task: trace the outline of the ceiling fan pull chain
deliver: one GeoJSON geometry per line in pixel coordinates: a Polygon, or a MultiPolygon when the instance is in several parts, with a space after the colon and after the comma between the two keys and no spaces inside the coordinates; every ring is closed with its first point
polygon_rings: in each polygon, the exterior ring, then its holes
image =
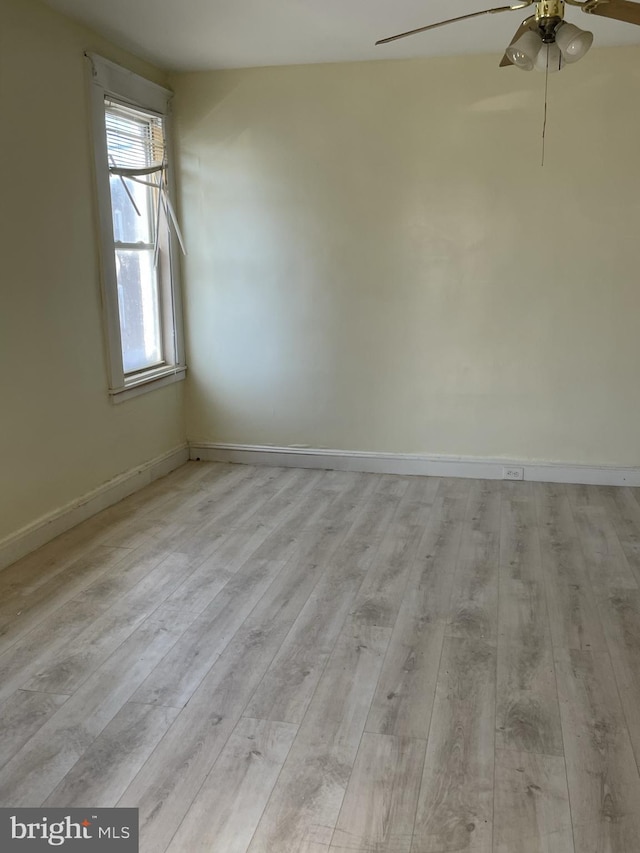
{"type": "Polygon", "coordinates": [[[542,155],[541,166],[544,167],[545,155],[545,149],[546,129],[547,121],[548,99],[549,62],[549,45],[546,45],[547,54],[546,58],[545,81],[544,106],[544,114],[542,134],[542,155]]]}

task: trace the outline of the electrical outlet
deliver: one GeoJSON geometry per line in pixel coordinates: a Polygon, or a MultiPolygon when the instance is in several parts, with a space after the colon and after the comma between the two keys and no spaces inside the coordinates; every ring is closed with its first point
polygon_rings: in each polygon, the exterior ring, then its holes
{"type": "Polygon", "coordinates": [[[511,467],[503,467],[503,479],[507,480],[511,480],[520,481],[524,480],[524,469],[521,467],[509,466],[511,467]]]}

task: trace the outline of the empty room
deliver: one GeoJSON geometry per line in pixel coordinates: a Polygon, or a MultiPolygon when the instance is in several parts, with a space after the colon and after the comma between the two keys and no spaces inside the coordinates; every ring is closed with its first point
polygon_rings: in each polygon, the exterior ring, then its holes
{"type": "Polygon", "coordinates": [[[640,111],[640,3],[627,0],[524,0],[492,10],[473,0],[272,0],[0,0],[1,229],[0,350],[4,362],[0,422],[0,851],[191,853],[640,853],[640,111]]]}

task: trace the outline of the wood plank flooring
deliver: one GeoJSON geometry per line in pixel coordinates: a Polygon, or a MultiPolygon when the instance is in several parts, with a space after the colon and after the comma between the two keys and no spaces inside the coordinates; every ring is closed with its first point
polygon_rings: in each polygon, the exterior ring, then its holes
{"type": "Polygon", "coordinates": [[[190,463],[0,572],[0,806],[137,806],[144,853],[640,853],[640,489],[431,478],[190,463]]]}

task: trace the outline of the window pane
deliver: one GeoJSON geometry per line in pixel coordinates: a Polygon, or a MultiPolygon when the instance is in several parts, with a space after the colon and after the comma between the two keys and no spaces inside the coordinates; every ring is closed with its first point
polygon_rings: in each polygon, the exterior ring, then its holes
{"type": "MultiPolygon", "coordinates": [[[[106,138],[109,164],[110,168],[117,168],[145,170],[149,167],[162,165],[165,159],[164,124],[163,118],[140,110],[122,105],[105,98],[106,138]]],[[[129,177],[112,174],[110,180],[114,237],[116,242],[133,243],[143,242],[148,244],[153,243],[157,194],[155,190],[129,177]]],[[[136,177],[142,180],[157,183],[160,173],[147,174],[140,174],[136,177]]]]}
{"type": "Polygon", "coordinates": [[[113,220],[114,238],[117,242],[132,243],[144,242],[148,244],[153,242],[152,216],[154,191],[150,188],[129,179],[111,175],[110,180],[113,220]],[[141,215],[137,213],[132,202],[127,193],[123,181],[131,194],[141,215]]]}
{"type": "Polygon", "coordinates": [[[146,167],[155,164],[162,164],[164,157],[164,123],[162,118],[143,111],[116,103],[107,98],[105,102],[106,112],[106,131],[110,165],[129,169],[146,167]]]}
{"type": "Polygon", "coordinates": [[[153,266],[153,250],[128,250],[116,249],[116,264],[124,372],[129,373],[157,365],[163,361],[159,316],[160,312],[157,276],[153,266]]]}

